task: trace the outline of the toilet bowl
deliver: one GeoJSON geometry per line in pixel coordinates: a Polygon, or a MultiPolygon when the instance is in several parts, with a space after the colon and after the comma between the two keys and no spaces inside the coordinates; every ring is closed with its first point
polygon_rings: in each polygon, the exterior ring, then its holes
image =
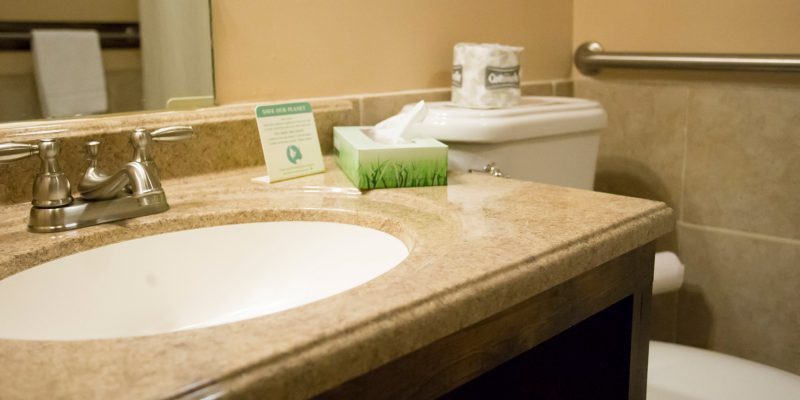
{"type": "MultiPolygon", "coordinates": [[[[409,134],[418,137],[431,137],[449,144],[449,169],[459,171],[483,171],[490,164],[507,177],[592,190],[601,130],[607,125],[606,114],[598,102],[577,98],[525,96],[516,107],[500,109],[470,109],[457,107],[449,102],[429,102],[426,119],[409,127],[409,134]]],[[[676,344],[652,341],[650,347],[647,399],[666,400],[800,399],[800,376],[736,357],[676,344]]],[[[654,289],[655,294],[678,290],[683,281],[683,267],[673,253],[658,253],[656,257],[654,289]]]]}
{"type": "MultiPolygon", "coordinates": [[[[761,364],[721,353],[687,346],[651,340],[649,350],[647,397],[650,400],[707,400],[717,399],[726,400],[750,399],[793,400],[800,399],[800,376],[761,364]]],[[[659,294],[678,291],[682,285],[684,268],[675,254],[670,252],[662,252],[655,255],[653,293],[659,294]]]]}
{"type": "Polygon", "coordinates": [[[761,364],[721,353],[675,344],[656,341],[650,341],[648,373],[647,400],[747,400],[758,399],[781,400],[793,400],[800,399],[800,376],[761,364]]]}

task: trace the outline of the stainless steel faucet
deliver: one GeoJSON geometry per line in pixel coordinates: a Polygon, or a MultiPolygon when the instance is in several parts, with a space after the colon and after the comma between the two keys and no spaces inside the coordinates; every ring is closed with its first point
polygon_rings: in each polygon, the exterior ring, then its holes
{"type": "Polygon", "coordinates": [[[130,142],[134,150],[133,160],[113,174],[102,173],[96,165],[100,141],[90,141],[85,145],[89,164],[78,185],[79,198],[73,198],[70,183],[59,165],[60,141],[51,139],[40,140],[37,144],[11,143],[0,144],[0,163],[7,163],[38,155],[41,160],[41,167],[33,183],[33,196],[28,228],[32,232],[42,233],[63,231],[167,211],[169,207],[160,180],[157,166],[151,156],[150,149],[154,141],[169,142],[190,139],[195,135],[191,126],[176,126],[163,128],[150,132],[140,127],[130,134],[130,142]]]}

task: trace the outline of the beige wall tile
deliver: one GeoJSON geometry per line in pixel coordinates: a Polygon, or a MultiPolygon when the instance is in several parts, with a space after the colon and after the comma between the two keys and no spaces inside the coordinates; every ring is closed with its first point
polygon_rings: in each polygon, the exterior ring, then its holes
{"type": "MultiPolygon", "coordinates": [[[[685,132],[687,88],[681,86],[638,83],[621,83],[582,79],[575,81],[575,96],[599,101],[608,112],[608,126],[602,133],[596,176],[595,189],[600,191],[663,201],[678,212],[680,208],[685,132]]],[[[659,250],[676,248],[674,232],[659,240],[657,244],[659,250]]]]}
{"type": "Polygon", "coordinates": [[[598,190],[665,201],[682,213],[683,221],[778,236],[774,239],[740,232],[682,225],[677,236],[673,234],[659,241],[660,249],[676,249],[687,267],[687,285],[679,294],[655,297],[653,307],[653,337],[662,340],[676,338],[678,342],[728,353],[798,373],[800,369],[800,301],[800,245],[796,240],[800,235],[800,170],[800,113],[800,90],[766,85],[692,83],[582,80],[575,81],[576,96],[599,100],[609,112],[609,125],[602,137],[596,185],[598,190]],[[682,175],[685,155],[685,180],[682,175]]]}
{"type": "Polygon", "coordinates": [[[571,80],[559,80],[557,81],[553,81],[553,90],[555,96],[570,97],[574,97],[574,82],[571,80]]]}
{"type": "Polygon", "coordinates": [[[552,82],[548,81],[540,82],[523,82],[520,87],[522,96],[553,96],[553,86],[552,82]]]}
{"type": "Polygon", "coordinates": [[[678,342],[708,348],[770,365],[800,374],[800,263],[800,244],[789,241],[768,240],[750,235],[706,230],[679,223],[679,242],[681,254],[686,267],[685,287],[680,294],[679,309],[678,342]]]}
{"type": "Polygon", "coordinates": [[[362,112],[361,125],[373,125],[389,117],[398,113],[404,105],[416,102],[423,100],[427,102],[440,101],[450,101],[450,88],[436,89],[379,94],[366,96],[362,98],[362,112]]]}
{"type": "Polygon", "coordinates": [[[767,86],[719,85],[703,85],[692,88],[690,98],[684,207],[683,220],[693,223],[800,239],[800,106],[800,88],[790,89],[767,86]]]}
{"type": "Polygon", "coordinates": [[[351,111],[316,113],[314,114],[321,148],[324,155],[333,152],[333,128],[337,126],[356,126],[360,125],[359,99],[348,99],[351,103],[353,107],[351,111]]]}
{"type": "Polygon", "coordinates": [[[650,334],[651,340],[657,340],[669,342],[675,342],[677,330],[677,310],[679,293],[666,293],[653,296],[651,306],[651,315],[650,334]]]}
{"type": "MultiPolygon", "coordinates": [[[[362,110],[362,99],[359,97],[354,97],[348,100],[351,102],[351,111],[347,115],[347,124],[353,126],[357,126],[362,125],[362,118],[361,114],[362,110]]],[[[344,124],[339,124],[338,126],[344,126],[344,124]]],[[[333,134],[331,130],[331,141],[333,134]]]]}

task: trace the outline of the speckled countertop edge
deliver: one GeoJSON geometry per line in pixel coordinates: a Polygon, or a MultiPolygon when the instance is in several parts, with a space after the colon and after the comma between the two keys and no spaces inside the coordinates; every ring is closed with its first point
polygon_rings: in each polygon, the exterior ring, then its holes
{"type": "Polygon", "coordinates": [[[136,338],[78,342],[43,342],[0,340],[0,374],[13,384],[0,386],[0,398],[86,397],[159,398],[189,394],[194,390],[245,393],[252,389],[286,398],[301,398],[318,393],[505,309],[664,234],[672,228],[672,213],[663,203],[517,181],[470,175],[452,175],[448,187],[381,190],[358,195],[333,194],[325,188],[352,187],[328,156],[328,173],[267,186],[248,181],[263,171],[251,169],[165,181],[165,186],[173,209],[166,213],[72,232],[53,239],[24,232],[26,205],[7,206],[0,210],[0,238],[6,248],[0,258],[0,277],[64,254],[138,236],[192,227],[272,219],[319,219],[366,225],[393,233],[412,246],[410,257],[391,272],[345,293],[289,311],[213,328],[136,338]]]}

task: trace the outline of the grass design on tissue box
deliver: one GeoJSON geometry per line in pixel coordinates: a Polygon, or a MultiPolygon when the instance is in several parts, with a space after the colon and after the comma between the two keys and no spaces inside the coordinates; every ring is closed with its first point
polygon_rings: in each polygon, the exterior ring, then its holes
{"type": "Polygon", "coordinates": [[[360,189],[373,189],[403,187],[436,186],[447,184],[447,162],[424,160],[379,159],[371,160],[363,160],[359,163],[355,160],[347,160],[347,155],[339,153],[340,162],[344,170],[346,165],[351,168],[351,178],[357,175],[358,183],[354,182],[360,189]]]}
{"type": "Polygon", "coordinates": [[[337,155],[337,162],[345,174],[359,189],[372,189],[425,186],[438,186],[447,184],[447,147],[434,139],[426,138],[417,139],[412,143],[393,145],[375,143],[364,134],[361,127],[335,127],[334,132],[334,148],[337,155]]]}
{"type": "Polygon", "coordinates": [[[369,189],[400,187],[430,186],[447,185],[446,169],[446,165],[429,161],[405,162],[393,160],[385,160],[369,164],[363,165],[360,171],[359,181],[359,186],[369,189]]]}

